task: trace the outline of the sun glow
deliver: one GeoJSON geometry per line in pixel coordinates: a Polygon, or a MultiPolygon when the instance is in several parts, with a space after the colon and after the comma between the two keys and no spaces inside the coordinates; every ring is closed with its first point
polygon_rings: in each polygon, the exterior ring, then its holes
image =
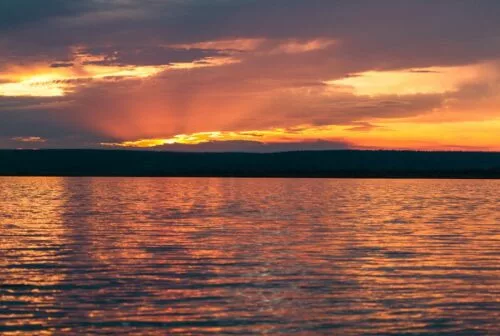
{"type": "Polygon", "coordinates": [[[76,84],[81,85],[84,81],[115,79],[118,78],[144,78],[152,76],[164,70],[164,67],[153,66],[135,67],[124,67],[87,65],[77,69],[70,68],[60,69],[53,69],[47,66],[39,69],[34,70],[29,69],[24,73],[2,74],[0,78],[9,82],[0,84],[0,96],[8,96],[15,97],[20,96],[43,97],[54,97],[63,96],[72,90],[76,84]]]}
{"type": "Polygon", "coordinates": [[[304,125],[291,128],[276,128],[263,130],[241,131],[218,131],[176,135],[170,138],[144,139],[114,143],[100,143],[104,147],[153,148],[157,147],[168,148],[168,145],[197,145],[206,143],[232,141],[253,141],[263,143],[296,143],[316,141],[335,141],[347,139],[352,148],[365,149],[396,149],[471,150],[483,150],[487,151],[500,150],[500,118],[499,120],[478,122],[454,122],[433,124],[429,123],[415,124],[410,122],[392,121],[381,122],[368,128],[350,125],[334,125],[322,126],[304,125]],[[475,139],[474,148],[469,144],[470,137],[475,139]]]}
{"type": "Polygon", "coordinates": [[[196,145],[210,142],[221,141],[245,141],[276,142],[301,141],[308,137],[307,134],[308,129],[298,127],[293,129],[277,128],[265,130],[241,131],[225,131],[203,132],[188,134],[182,134],[176,135],[170,138],[160,139],[142,139],[134,141],[127,141],[119,143],[102,143],[103,146],[123,147],[150,148],[167,145],[179,144],[188,145],[196,145]]]}
{"type": "Polygon", "coordinates": [[[221,66],[240,62],[236,59],[231,57],[209,57],[191,62],[174,63],[157,66],[127,66],[105,65],[98,63],[104,61],[101,57],[92,57],[81,55],[72,63],[63,63],[60,67],[57,62],[55,67],[49,64],[45,64],[27,67],[13,67],[0,74],[0,96],[6,96],[17,97],[21,96],[40,97],[60,97],[90,81],[103,81],[121,79],[138,79],[151,77],[165,71],[185,70],[199,68],[221,66]]]}
{"type": "Polygon", "coordinates": [[[420,69],[407,69],[395,71],[370,71],[356,74],[342,79],[328,81],[325,83],[338,89],[342,89],[350,91],[356,95],[363,96],[398,95],[429,94],[440,94],[455,91],[462,85],[485,77],[491,72],[488,64],[475,65],[456,67],[432,67],[420,69]]]}
{"type": "Polygon", "coordinates": [[[101,145],[108,146],[128,147],[145,148],[149,148],[167,145],[179,144],[190,145],[195,145],[215,141],[251,141],[267,136],[275,135],[278,131],[262,131],[240,132],[223,132],[219,131],[211,132],[202,132],[190,134],[182,134],[176,135],[170,138],[160,139],[142,139],[134,141],[127,141],[120,143],[104,143],[101,145]]]}
{"type": "Polygon", "coordinates": [[[26,96],[49,97],[64,96],[64,84],[57,81],[63,81],[66,77],[56,74],[41,74],[32,76],[18,82],[0,84],[0,96],[26,96]]]}

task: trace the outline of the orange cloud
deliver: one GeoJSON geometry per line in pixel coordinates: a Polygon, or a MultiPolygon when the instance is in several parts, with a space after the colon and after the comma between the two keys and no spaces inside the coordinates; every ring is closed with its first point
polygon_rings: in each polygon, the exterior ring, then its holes
{"type": "Polygon", "coordinates": [[[380,123],[369,128],[357,128],[350,125],[337,125],[317,127],[310,125],[303,125],[292,128],[279,128],[262,130],[242,131],[218,131],[176,135],[170,138],[144,139],[128,141],[117,143],[102,143],[101,145],[109,147],[150,148],[179,144],[194,146],[207,143],[231,141],[253,141],[263,143],[300,143],[314,141],[336,141],[340,139],[348,139],[352,148],[395,149],[422,149],[445,150],[466,150],[471,149],[489,151],[500,151],[500,119],[493,122],[452,122],[444,124],[423,124],[417,125],[413,123],[395,122],[380,123]]]}
{"type": "Polygon", "coordinates": [[[128,147],[145,148],[158,147],[158,146],[178,144],[193,145],[216,141],[244,141],[277,142],[291,140],[295,137],[297,142],[305,139],[298,136],[300,132],[278,128],[277,129],[250,131],[225,131],[203,132],[188,134],[182,134],[176,135],[170,138],[162,139],[143,139],[132,141],[127,141],[119,143],[104,143],[101,145],[108,146],[128,147]]]}
{"type": "Polygon", "coordinates": [[[217,57],[206,57],[190,62],[175,62],[159,66],[123,66],[98,64],[102,61],[112,61],[113,57],[106,59],[102,56],[95,56],[89,55],[82,51],[83,47],[73,47],[73,60],[69,63],[42,63],[24,66],[10,66],[0,74],[0,96],[15,97],[61,97],[74,90],[81,88],[86,81],[103,81],[120,79],[147,78],[169,70],[185,70],[220,66],[236,63],[240,61],[232,57],[223,56],[217,57]]]}
{"type": "Polygon", "coordinates": [[[0,85],[0,96],[8,96],[15,97],[19,96],[42,97],[57,97],[64,96],[67,92],[73,90],[78,83],[87,80],[106,80],[110,78],[143,78],[151,76],[163,71],[163,67],[152,66],[134,67],[121,67],[88,65],[84,65],[81,69],[65,68],[53,68],[47,65],[44,67],[40,67],[34,70],[28,69],[24,72],[6,73],[0,74],[0,78],[10,81],[0,85]]]}
{"type": "Polygon", "coordinates": [[[432,67],[416,69],[410,69],[387,71],[371,71],[355,74],[351,76],[326,82],[326,84],[330,85],[336,89],[347,90],[358,96],[402,95],[427,94],[439,94],[456,91],[464,84],[477,81],[482,80],[489,75],[494,67],[490,64],[484,64],[454,67],[432,67]]]}
{"type": "Polygon", "coordinates": [[[231,39],[223,40],[207,41],[188,44],[175,44],[170,46],[174,48],[185,49],[199,49],[206,50],[237,51],[249,51],[257,49],[263,42],[264,44],[265,39],[254,38],[256,39],[231,39]]]}
{"type": "Polygon", "coordinates": [[[40,137],[37,137],[34,136],[30,137],[15,137],[11,139],[18,142],[31,143],[43,143],[47,142],[47,140],[40,137]]]}
{"type": "Polygon", "coordinates": [[[281,43],[276,47],[272,49],[271,53],[281,53],[292,54],[303,53],[321,50],[325,49],[335,44],[335,40],[325,39],[313,39],[311,40],[291,40],[285,41],[281,43]]]}
{"type": "Polygon", "coordinates": [[[335,40],[323,38],[309,39],[273,39],[255,38],[253,39],[238,39],[220,40],[199,42],[190,44],[182,44],[172,45],[169,47],[191,50],[189,49],[215,50],[226,53],[243,52],[256,52],[262,54],[295,54],[316,51],[325,49],[335,44],[335,40]]]}

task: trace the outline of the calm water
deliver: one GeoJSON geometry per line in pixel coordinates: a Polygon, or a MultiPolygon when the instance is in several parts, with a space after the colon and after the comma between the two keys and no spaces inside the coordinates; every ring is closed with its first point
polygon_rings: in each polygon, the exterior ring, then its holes
{"type": "Polygon", "coordinates": [[[237,334],[306,335],[499,335],[500,305],[500,181],[429,180],[222,179],[91,178],[0,178],[0,335],[30,334],[209,335],[237,334]]]}

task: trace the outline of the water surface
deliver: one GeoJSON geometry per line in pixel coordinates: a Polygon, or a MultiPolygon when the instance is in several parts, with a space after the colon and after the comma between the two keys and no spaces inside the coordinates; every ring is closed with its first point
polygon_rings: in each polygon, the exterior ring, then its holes
{"type": "Polygon", "coordinates": [[[500,181],[462,180],[348,180],[326,179],[209,179],[129,178],[0,178],[0,335],[87,334],[148,335],[158,334],[183,335],[267,334],[277,335],[499,335],[500,312],[500,181]]]}

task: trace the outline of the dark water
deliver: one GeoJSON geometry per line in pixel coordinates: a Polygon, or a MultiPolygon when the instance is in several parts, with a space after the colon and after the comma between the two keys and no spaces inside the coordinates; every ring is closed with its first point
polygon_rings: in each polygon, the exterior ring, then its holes
{"type": "Polygon", "coordinates": [[[500,181],[430,180],[196,179],[72,178],[0,178],[0,335],[67,335],[83,334],[150,335],[253,335],[500,335],[500,181]]]}

